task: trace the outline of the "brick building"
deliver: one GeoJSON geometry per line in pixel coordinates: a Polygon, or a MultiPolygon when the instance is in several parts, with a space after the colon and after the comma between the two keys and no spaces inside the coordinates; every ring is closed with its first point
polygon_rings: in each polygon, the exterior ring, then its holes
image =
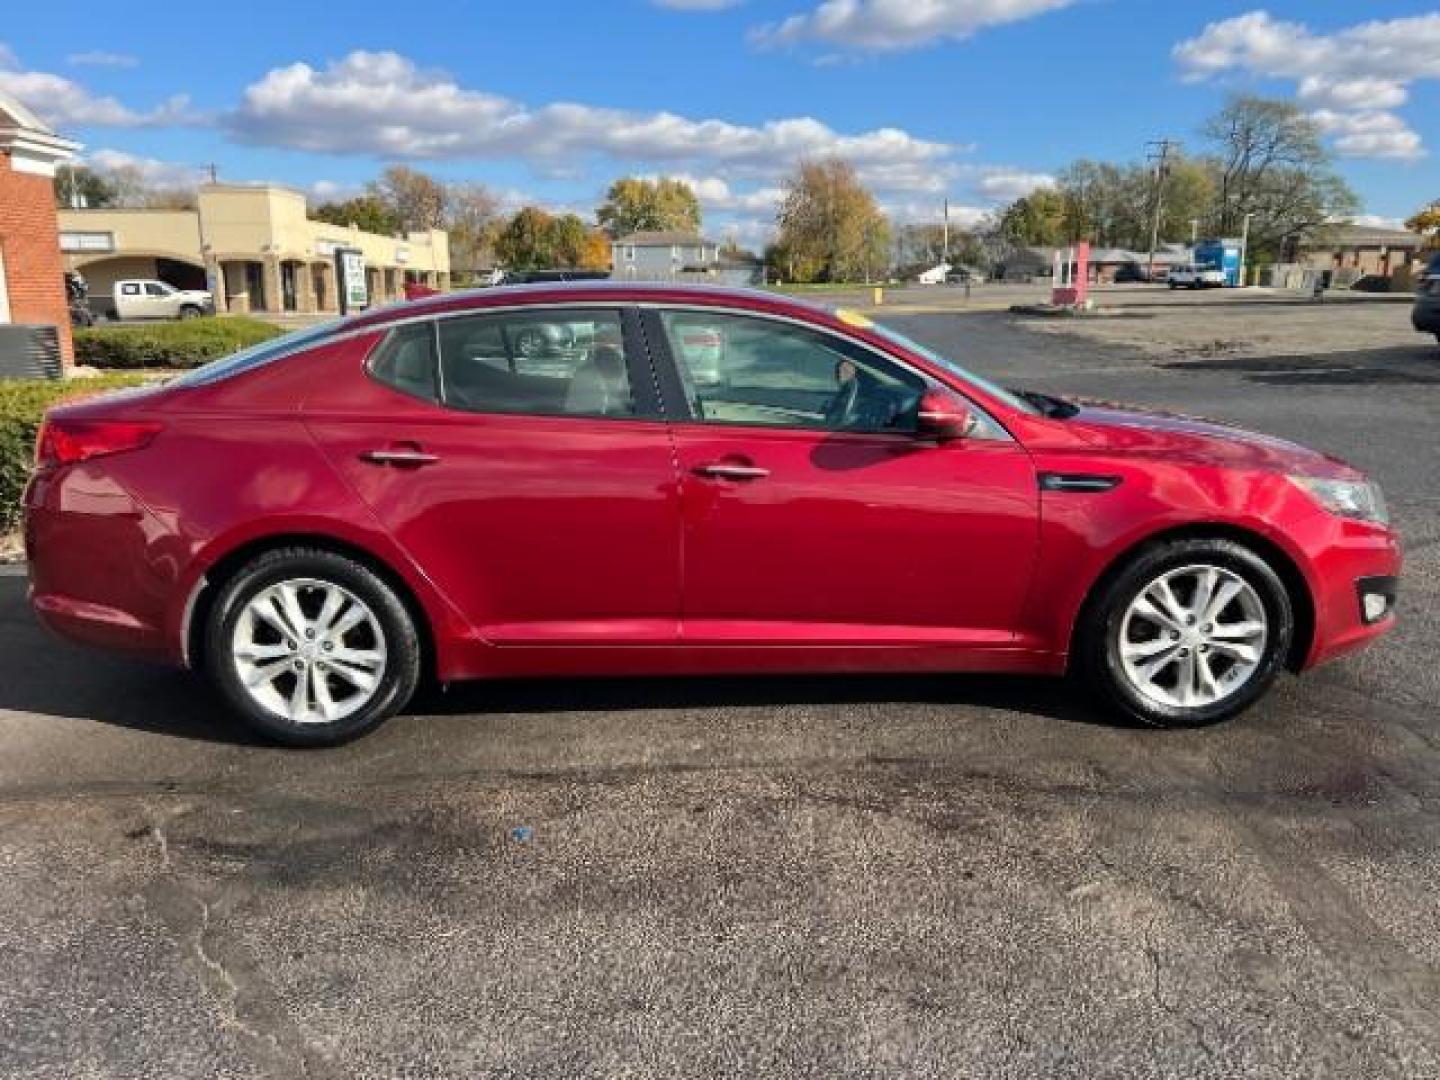
{"type": "Polygon", "coordinates": [[[73,357],[54,194],[55,167],[73,156],[80,145],[59,137],[19,102],[0,92],[0,324],[37,324],[57,327],[63,361],[68,364],[73,357]]]}

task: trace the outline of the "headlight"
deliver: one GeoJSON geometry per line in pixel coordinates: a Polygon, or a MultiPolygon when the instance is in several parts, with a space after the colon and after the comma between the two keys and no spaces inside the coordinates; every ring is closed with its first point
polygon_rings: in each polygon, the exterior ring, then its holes
{"type": "Polygon", "coordinates": [[[1388,511],[1383,494],[1377,484],[1368,480],[1343,480],[1296,476],[1289,476],[1290,481],[1305,490],[1328,511],[1342,517],[1388,525],[1388,511]]]}

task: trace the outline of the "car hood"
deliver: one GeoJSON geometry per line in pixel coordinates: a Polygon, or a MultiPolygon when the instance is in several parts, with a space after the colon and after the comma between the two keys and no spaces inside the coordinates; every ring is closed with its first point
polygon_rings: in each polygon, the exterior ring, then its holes
{"type": "Polygon", "coordinates": [[[1116,453],[1180,460],[1236,468],[1260,469],[1298,475],[1339,478],[1360,476],[1359,472],[1342,460],[1289,441],[1225,424],[1181,415],[1106,404],[1075,401],[1081,411],[1065,422],[1073,436],[1090,447],[1116,453]]]}

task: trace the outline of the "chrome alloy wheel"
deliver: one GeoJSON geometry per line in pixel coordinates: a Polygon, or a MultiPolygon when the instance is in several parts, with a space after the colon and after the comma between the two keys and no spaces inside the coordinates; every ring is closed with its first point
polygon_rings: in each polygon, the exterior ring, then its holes
{"type": "Polygon", "coordinates": [[[1138,694],[1166,707],[1201,708],[1214,705],[1236,694],[1259,670],[1270,634],[1267,612],[1255,588],[1237,573],[1216,565],[1190,565],[1164,572],[1140,590],[1126,610],[1120,625],[1117,645],[1122,672],[1138,694]]]}
{"type": "Polygon", "coordinates": [[[348,718],[367,705],[378,691],[386,668],[387,650],[382,626],[372,609],[353,593],[330,582],[299,577],[267,586],[250,600],[236,621],[230,648],[240,681],[248,694],[266,712],[297,725],[333,723],[348,718]]]}

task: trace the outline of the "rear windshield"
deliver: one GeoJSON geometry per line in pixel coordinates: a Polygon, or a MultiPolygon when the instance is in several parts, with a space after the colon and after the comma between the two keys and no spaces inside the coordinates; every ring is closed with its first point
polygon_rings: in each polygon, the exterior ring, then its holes
{"type": "Polygon", "coordinates": [[[170,385],[183,387],[206,385],[223,380],[253,369],[296,351],[303,349],[333,334],[341,325],[339,319],[289,333],[196,368],[174,380],[170,385]]]}

